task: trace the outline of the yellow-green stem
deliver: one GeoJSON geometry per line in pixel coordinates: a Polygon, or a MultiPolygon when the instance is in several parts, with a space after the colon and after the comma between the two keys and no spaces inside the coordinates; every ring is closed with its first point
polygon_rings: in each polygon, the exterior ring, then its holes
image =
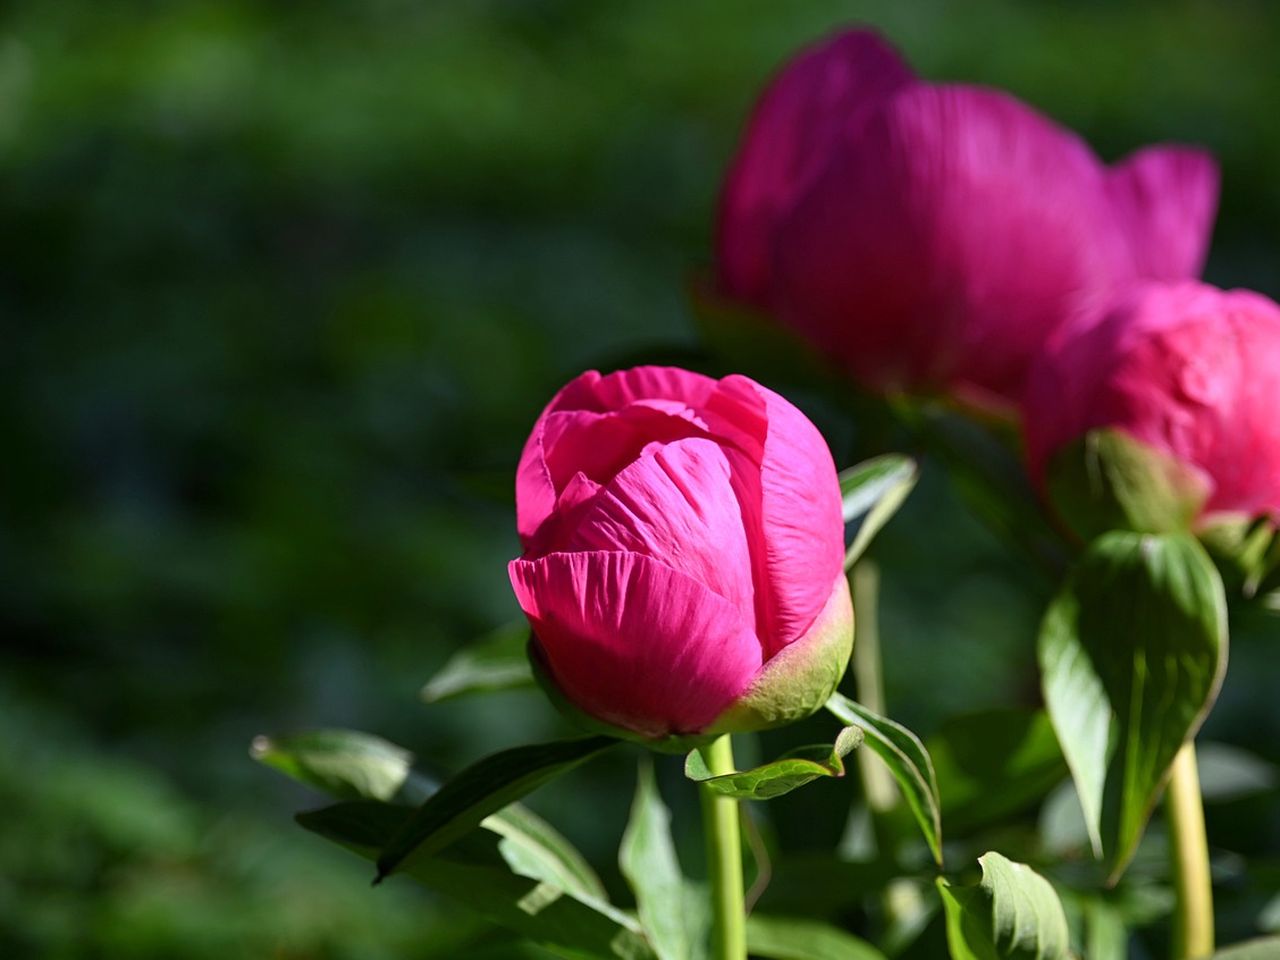
{"type": "MultiPolygon", "coordinates": [[[[712,960],[746,960],[744,889],[739,812],[739,800],[713,793],[705,784],[700,789],[712,902],[712,960]]],[[[726,734],[699,750],[710,774],[716,776],[734,772],[735,768],[730,736],[726,734]]]]}
{"type": "Polygon", "coordinates": [[[1176,899],[1173,935],[1173,960],[1201,960],[1214,952],[1214,921],[1211,876],[1202,798],[1200,790],[1194,743],[1187,741],[1174,760],[1165,799],[1176,899]]]}

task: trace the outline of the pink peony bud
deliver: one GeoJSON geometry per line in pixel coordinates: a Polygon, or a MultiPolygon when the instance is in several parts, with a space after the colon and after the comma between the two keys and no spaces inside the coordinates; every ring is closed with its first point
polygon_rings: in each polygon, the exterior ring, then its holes
{"type": "Polygon", "coordinates": [[[1108,169],[1081,139],[1004,92],[972,86],[929,84],[916,79],[892,48],[871,31],[848,31],[800,54],[781,71],[759,101],[723,188],[718,233],[718,277],[723,295],[764,311],[817,345],[865,385],[877,389],[948,389],[1003,406],[1019,401],[1029,362],[1057,325],[1104,302],[1118,285],[1137,279],[1183,279],[1199,274],[1216,208],[1218,171],[1211,157],[1199,150],[1171,146],[1146,148],[1108,169]]]}
{"type": "Polygon", "coordinates": [[[1138,456],[1124,451],[1125,486],[1148,497],[1171,488],[1169,464],[1183,472],[1171,489],[1194,492],[1194,510],[1188,519],[1201,527],[1224,515],[1280,517],[1280,307],[1264,296],[1244,290],[1224,291],[1194,281],[1172,284],[1141,284],[1126,292],[1095,322],[1080,322],[1059,332],[1032,371],[1025,404],[1025,425],[1029,466],[1036,483],[1052,487],[1057,473],[1075,468],[1076,455],[1067,451],[1093,431],[1114,431],[1137,443],[1138,456]]]}
{"type": "Polygon", "coordinates": [[[548,680],[569,704],[600,722],[650,739],[766,727],[808,715],[824,703],[845,670],[852,642],[852,608],[843,568],[841,497],[832,457],[818,429],[787,400],[742,375],[716,380],[676,368],[640,367],[603,376],[591,370],[566,385],[543,411],[525,446],[516,478],[517,521],[525,554],[508,567],[514,591],[533,628],[532,654],[548,680]]]}

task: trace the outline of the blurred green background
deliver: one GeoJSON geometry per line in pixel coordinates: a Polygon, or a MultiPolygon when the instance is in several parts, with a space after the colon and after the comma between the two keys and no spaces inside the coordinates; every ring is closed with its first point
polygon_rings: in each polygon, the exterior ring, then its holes
{"type": "MultiPolygon", "coordinates": [[[[416,691],[455,648],[516,614],[504,567],[515,553],[510,476],[528,427],[551,392],[580,370],[682,355],[697,345],[682,286],[690,269],[706,261],[717,185],[753,97],[780,60],[838,25],[862,20],[882,27],[926,77],[1001,85],[1082,132],[1108,160],[1159,139],[1204,143],[1220,157],[1225,186],[1208,279],[1280,295],[1279,5],[1266,2],[714,2],[698,0],[295,3],[30,1],[5,5],[0,27],[0,308],[7,321],[0,394],[5,457],[0,575],[0,955],[7,957],[477,957],[488,933],[403,883],[370,891],[368,867],[295,828],[288,816],[316,800],[248,760],[248,741],[257,733],[337,725],[372,730],[413,748],[442,773],[496,748],[563,729],[534,692],[424,707],[416,691]]],[[[1015,558],[961,508],[938,467],[926,462],[923,486],[873,549],[885,576],[882,622],[890,711],[926,735],[958,711],[1036,701],[1032,637],[1043,596],[1015,558]]],[[[1207,734],[1280,762],[1277,637],[1245,625],[1233,639],[1233,668],[1207,734]]],[[[631,757],[585,770],[533,800],[606,871],[626,815],[631,757]]],[[[1211,835],[1264,862],[1280,861],[1275,793],[1246,812],[1211,810],[1211,835]]],[[[779,811],[808,812],[793,845],[830,846],[839,835],[850,794],[834,783],[779,811]]],[[[819,401],[800,395],[846,465],[876,446],[819,401]]],[[[1256,890],[1242,907],[1223,906],[1226,940],[1257,930],[1256,890]]],[[[663,783],[688,835],[686,788],[669,776],[663,783]]]]}

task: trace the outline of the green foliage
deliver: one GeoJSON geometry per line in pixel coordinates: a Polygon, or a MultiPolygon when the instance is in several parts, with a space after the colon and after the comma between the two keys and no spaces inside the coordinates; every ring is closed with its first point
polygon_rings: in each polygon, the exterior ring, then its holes
{"type": "Polygon", "coordinates": [[[982,869],[981,883],[975,887],[958,887],[939,877],[938,886],[946,910],[948,939],[952,960],[1066,960],[1069,956],[1069,931],[1062,905],[1051,884],[1025,864],[1013,862],[995,852],[989,852],[978,859],[982,869]]]}
{"type": "Polygon", "coordinates": [[[865,941],[829,924],[811,920],[753,914],[747,920],[747,938],[751,955],[769,960],[884,960],[884,954],[865,941]]]}
{"type": "MultiPolygon", "coordinates": [[[[634,920],[602,901],[571,894],[544,879],[524,876],[503,864],[504,852],[496,837],[474,832],[441,856],[414,858],[405,871],[436,893],[453,898],[500,927],[506,928],[565,957],[607,960],[652,960],[653,954],[634,920]]],[[[373,861],[405,831],[413,815],[406,808],[374,801],[353,801],[297,816],[300,825],[373,861]]]]}
{"type": "Polygon", "coordinates": [[[1179,748],[1195,733],[1216,697],[1227,662],[1226,604],[1220,577],[1200,545],[1188,534],[1151,535],[1114,531],[1098,539],[1085,553],[1044,618],[1039,647],[1046,705],[1074,778],[1095,852],[1105,857],[1113,879],[1130,861],[1179,748]]]}
{"type": "Polygon", "coordinates": [[[497,629],[455,653],[421,690],[421,698],[428,703],[436,703],[458,696],[532,686],[534,679],[528,658],[529,626],[522,617],[497,629]]]}
{"type": "Polygon", "coordinates": [[[936,862],[942,865],[942,837],[941,807],[936,776],[929,753],[916,735],[900,724],[875,714],[853,701],[835,693],[827,703],[827,710],[844,722],[858,726],[865,734],[865,745],[879,756],[889,768],[899,786],[936,862]]]}
{"type": "Polygon", "coordinates": [[[858,464],[841,472],[839,478],[843,502],[843,516],[846,524],[856,524],[856,531],[845,555],[845,569],[851,568],[865,551],[875,536],[901,507],[917,483],[919,472],[916,462],[910,458],[899,454],[886,454],[858,464]]]}
{"type": "Polygon", "coordinates": [[[407,861],[425,858],[443,849],[478,826],[486,817],[593,757],[617,745],[617,741],[607,737],[591,737],[511,748],[480,760],[453,777],[419,807],[390,839],[377,858],[378,881],[403,867],[407,861]]]}
{"type": "Polygon", "coordinates": [[[843,777],[845,772],[844,758],[865,740],[860,726],[842,728],[832,746],[819,744],[794,748],[781,758],[749,770],[717,775],[711,774],[699,750],[690,751],[685,760],[685,775],[718,794],[746,800],[767,800],[784,795],[819,778],[843,777]]]}
{"type": "Polygon", "coordinates": [[[709,939],[710,919],[705,890],[692,888],[683,876],[670,831],[670,814],[657,790],[651,761],[645,759],[639,768],[635,798],[619,851],[620,868],[635,896],[640,922],[660,960],[699,960],[706,957],[709,939]]]}

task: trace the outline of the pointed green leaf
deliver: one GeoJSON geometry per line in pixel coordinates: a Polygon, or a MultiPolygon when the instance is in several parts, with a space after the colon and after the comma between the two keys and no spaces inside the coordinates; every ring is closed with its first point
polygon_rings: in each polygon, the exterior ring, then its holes
{"type": "Polygon", "coordinates": [[[1039,655],[1047,708],[1074,779],[1095,853],[1106,858],[1113,879],[1121,874],[1131,858],[1181,744],[1195,734],[1216,697],[1227,660],[1226,608],[1222,580],[1201,546],[1190,535],[1111,532],[1088,548],[1047,612],[1040,632],[1039,655]]]}
{"type": "Polygon", "coordinates": [[[249,752],[254,759],[336,799],[374,799],[388,801],[399,798],[411,803],[420,802],[432,789],[429,782],[411,769],[413,757],[410,752],[374,735],[350,730],[320,730],[282,737],[259,736],[254,739],[249,752]]]}
{"type": "MultiPolygon", "coordinates": [[[[603,901],[589,896],[569,893],[538,878],[513,873],[502,863],[499,838],[482,832],[473,834],[438,856],[415,861],[405,871],[434,892],[469,907],[490,922],[510,930],[565,957],[599,960],[656,960],[636,921],[603,901]]],[[[298,815],[297,820],[304,827],[371,860],[400,831],[412,813],[408,808],[372,801],[356,801],[298,815]]]]}
{"type": "Polygon", "coordinates": [[[526,650],[530,631],[526,620],[522,618],[502,626],[455,653],[421,690],[420,695],[426,703],[433,703],[468,694],[534,686],[534,680],[526,650]]]}
{"type": "MultiPolygon", "coordinates": [[[[376,799],[409,806],[420,804],[438,788],[437,782],[410,767],[413,757],[410,751],[370,734],[346,730],[325,730],[284,737],[259,737],[254,740],[250,755],[297,781],[337,799],[376,799]]],[[[517,872],[551,882],[568,891],[607,899],[603,885],[583,856],[552,826],[523,806],[513,803],[483,820],[480,826],[507,839],[501,848],[505,859],[517,872]]]]}
{"type": "Polygon", "coordinates": [[[1066,960],[1070,955],[1068,923],[1061,902],[1050,883],[1026,865],[1011,861],[994,851],[978,859],[982,869],[981,883],[974,887],[956,887],[942,877],[936,881],[946,909],[948,942],[952,960],[1066,960]]]}
{"type": "Polygon", "coordinates": [[[821,921],[797,918],[765,916],[754,913],[747,918],[746,932],[749,952],[752,956],[772,960],[885,960],[884,954],[865,941],[841,929],[821,921]]]}
{"type": "Polygon", "coordinates": [[[817,779],[825,777],[844,777],[844,758],[865,740],[863,732],[857,725],[841,729],[833,745],[813,745],[796,748],[777,760],[749,770],[714,776],[710,773],[700,752],[693,750],[686,756],[685,775],[690,779],[704,784],[711,790],[725,796],[753,800],[766,800],[781,796],[817,779]]]}
{"type": "Polygon", "coordinates": [[[401,830],[388,844],[378,858],[378,876],[380,880],[401,867],[408,858],[421,859],[441,850],[480,824],[485,818],[542,785],[617,744],[616,740],[606,737],[591,737],[508,749],[478,761],[445,784],[412,814],[401,830]]]}
{"type": "Polygon", "coordinates": [[[845,524],[858,523],[856,532],[846,553],[845,566],[848,570],[865,551],[874,537],[895,514],[917,483],[918,467],[914,459],[898,454],[886,454],[855,465],[840,473],[839,478],[843,502],[843,515],[845,524]]]}
{"type": "Polygon", "coordinates": [[[827,701],[826,708],[842,722],[860,727],[866,736],[865,745],[884,761],[898,784],[936,862],[942,864],[941,831],[941,810],[936,776],[929,753],[916,735],[900,724],[872,712],[837,692],[827,701]]]}
{"type": "Polygon", "coordinates": [[[620,868],[635,896],[641,924],[660,960],[697,960],[703,955],[707,932],[702,921],[709,919],[705,910],[688,909],[692,904],[670,832],[670,815],[657,790],[651,762],[646,757],[639,767],[636,793],[629,820],[619,851],[620,868]]]}

